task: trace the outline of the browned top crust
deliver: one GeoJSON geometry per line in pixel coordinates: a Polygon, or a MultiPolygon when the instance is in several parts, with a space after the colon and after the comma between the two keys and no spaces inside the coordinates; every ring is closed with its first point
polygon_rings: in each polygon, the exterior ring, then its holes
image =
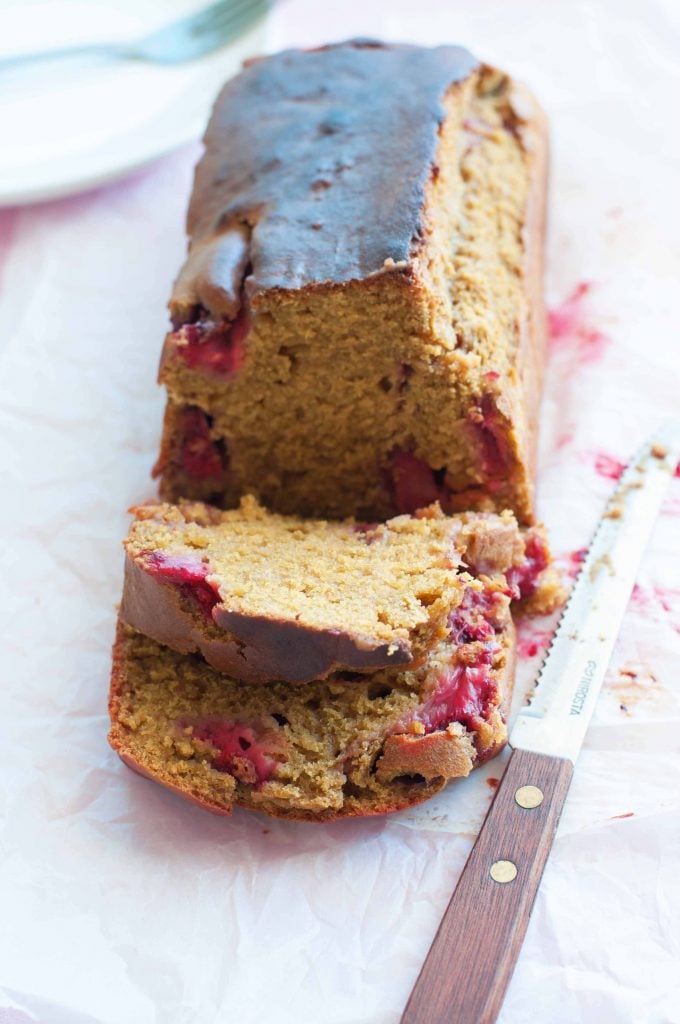
{"type": "Polygon", "coordinates": [[[191,254],[173,297],[173,313],[180,316],[187,310],[193,277],[207,275],[220,314],[232,316],[239,299],[234,289],[248,261],[247,291],[250,295],[269,289],[297,289],[320,283],[345,283],[407,262],[413,242],[420,234],[426,184],[432,173],[447,89],[479,67],[476,60],[462,47],[442,46],[433,49],[354,40],[313,50],[290,50],[253,62],[226,84],[216,103],[205,137],[206,152],[198,167],[188,218],[191,254]]]}

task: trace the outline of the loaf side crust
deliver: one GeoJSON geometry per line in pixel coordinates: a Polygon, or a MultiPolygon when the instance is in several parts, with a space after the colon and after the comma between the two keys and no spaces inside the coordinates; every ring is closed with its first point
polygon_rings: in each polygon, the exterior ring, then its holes
{"type": "Polygon", "coordinates": [[[518,117],[518,127],[529,162],[531,186],[528,197],[523,235],[525,254],[525,274],[527,302],[528,306],[525,323],[520,332],[520,346],[518,364],[521,400],[526,416],[526,439],[524,449],[527,472],[527,491],[525,519],[532,522],[535,518],[535,485],[537,466],[539,419],[547,354],[547,318],[544,299],[544,268],[547,204],[549,177],[549,138],[547,117],[533,94],[524,84],[513,83],[512,102],[518,117]]]}

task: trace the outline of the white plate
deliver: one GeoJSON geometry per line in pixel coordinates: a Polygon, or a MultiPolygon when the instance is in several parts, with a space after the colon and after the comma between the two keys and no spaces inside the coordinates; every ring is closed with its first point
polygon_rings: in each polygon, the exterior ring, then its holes
{"type": "MultiPolygon", "coordinates": [[[[244,58],[268,50],[269,21],[260,22],[232,44],[199,61],[170,68],[128,63],[54,62],[0,72],[0,155],[0,206],[17,205],[63,196],[109,182],[146,164],[201,134],[220,84],[237,71],[244,58]]],[[[209,0],[108,0],[54,3],[44,0],[0,1],[0,52],[6,54],[92,41],[118,40],[136,37],[204,5],[209,0]]]]}

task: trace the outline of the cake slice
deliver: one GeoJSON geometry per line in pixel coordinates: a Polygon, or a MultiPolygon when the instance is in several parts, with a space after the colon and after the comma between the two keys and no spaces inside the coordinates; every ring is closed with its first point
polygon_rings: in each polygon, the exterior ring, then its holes
{"type": "Polygon", "coordinates": [[[326,680],[296,687],[279,682],[257,688],[214,671],[199,655],[178,653],[120,623],[115,647],[110,699],[111,730],[108,740],[128,766],[215,813],[229,814],[235,804],[281,817],[320,821],[347,816],[385,813],[419,803],[441,789],[449,779],[464,776],[503,747],[507,737],[505,718],[512,688],[514,635],[507,594],[498,583],[476,581],[452,615],[448,637],[438,643],[425,664],[416,669],[381,669],[368,676],[339,673],[326,680]]]}
{"type": "Polygon", "coordinates": [[[419,667],[448,635],[452,613],[467,602],[474,575],[500,577],[508,595],[526,599],[539,592],[548,560],[547,544],[539,527],[521,532],[513,515],[467,514],[449,518],[435,504],[414,516],[402,515],[383,524],[310,520],[269,513],[250,495],[235,509],[225,511],[197,502],[139,506],[126,543],[126,569],[121,615],[124,622],[180,653],[199,652],[216,669],[246,683],[307,683],[340,672],[374,672],[380,668],[419,667]]]}
{"type": "Polygon", "coordinates": [[[159,375],[169,394],[158,470],[164,500],[201,499],[230,508],[247,492],[279,512],[339,518],[383,519],[439,501],[445,511],[510,508],[526,523],[533,519],[536,424],[543,364],[544,322],[541,289],[547,134],[542,113],[526,90],[457,46],[423,48],[357,40],[307,51],[291,50],[251,63],[222,90],[205,136],[205,153],[198,167],[188,215],[189,252],[170,299],[173,328],[166,339],[159,375]]]}

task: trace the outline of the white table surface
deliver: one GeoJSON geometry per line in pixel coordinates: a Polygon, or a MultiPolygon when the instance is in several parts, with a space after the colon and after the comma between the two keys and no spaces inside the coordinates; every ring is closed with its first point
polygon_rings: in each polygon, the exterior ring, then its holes
{"type": "MultiPolygon", "coordinates": [[[[383,819],[315,826],[277,822],[238,811],[229,821],[213,818],[127,771],[105,744],[107,679],[128,506],[153,494],[149,473],[158,442],[163,397],[154,383],[170,285],[184,252],[183,216],[198,146],[192,144],[129,179],[78,197],[0,213],[0,441],[4,638],[0,692],[0,1024],[395,1024],[488,805],[502,758],[422,808],[383,819]]],[[[620,461],[679,406],[678,29],[671,3],[463,0],[324,3],[291,0],[273,16],[276,45],[307,44],[359,34],[433,43],[456,41],[530,82],[550,114],[553,154],[547,295],[557,307],[583,282],[593,283],[574,310],[570,329],[552,345],[542,422],[539,507],[565,566],[587,542],[620,461]]],[[[680,480],[675,480],[645,556],[500,1020],[504,1024],[678,1024],[680,1020],[680,674],[680,480]]],[[[521,630],[520,696],[529,686],[551,624],[536,620],[521,630]]]]}

